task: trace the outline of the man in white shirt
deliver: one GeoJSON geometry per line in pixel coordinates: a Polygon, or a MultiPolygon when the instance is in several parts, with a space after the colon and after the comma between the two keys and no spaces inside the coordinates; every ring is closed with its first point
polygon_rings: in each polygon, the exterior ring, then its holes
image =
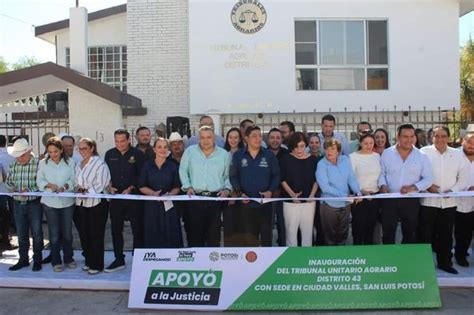
{"type": "Polygon", "coordinates": [[[321,154],[324,154],[325,152],[322,144],[327,140],[331,139],[335,139],[339,141],[341,145],[342,149],[342,154],[349,155],[351,152],[350,144],[344,135],[335,131],[336,124],[336,120],[334,116],[330,114],[322,116],[321,127],[321,133],[319,133],[320,140],[321,146],[321,154]]]}
{"type": "MultiPolygon", "coordinates": [[[[418,230],[418,241],[421,243],[433,244],[433,248],[436,253],[438,268],[446,272],[454,274],[458,273],[452,266],[451,256],[452,242],[452,236],[455,219],[456,209],[457,204],[455,198],[421,198],[420,205],[421,203],[418,230]]],[[[448,128],[444,126],[437,126],[433,128],[433,145],[424,147],[420,150],[424,152],[431,162],[434,177],[433,184],[427,189],[431,193],[439,193],[456,192],[464,190],[467,185],[469,172],[469,166],[461,151],[455,149],[448,146],[450,133],[448,128]]]]}
{"type": "MultiPolygon", "coordinates": [[[[468,267],[469,264],[466,258],[468,254],[468,250],[471,245],[471,242],[474,229],[474,197],[463,197],[457,199],[458,204],[456,213],[455,224],[455,257],[457,264],[463,267],[468,267]]],[[[470,191],[474,191],[474,133],[469,133],[463,138],[462,149],[462,153],[469,166],[467,187],[466,190],[470,191]]]]}

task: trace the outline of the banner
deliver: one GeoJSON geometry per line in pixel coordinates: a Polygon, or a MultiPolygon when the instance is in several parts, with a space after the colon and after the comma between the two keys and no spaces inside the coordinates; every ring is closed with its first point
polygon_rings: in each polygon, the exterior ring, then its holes
{"type": "Polygon", "coordinates": [[[139,249],[135,251],[132,269],[129,303],[129,308],[200,310],[252,310],[257,311],[276,310],[368,309],[437,308],[441,306],[438,287],[430,247],[426,245],[399,245],[287,248],[282,247],[264,248],[198,248],[176,249],[139,249]]]}

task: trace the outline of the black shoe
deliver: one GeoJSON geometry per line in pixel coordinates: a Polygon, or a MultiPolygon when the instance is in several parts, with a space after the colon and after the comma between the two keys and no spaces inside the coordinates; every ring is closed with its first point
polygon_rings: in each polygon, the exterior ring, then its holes
{"type": "Polygon", "coordinates": [[[42,267],[41,263],[35,262],[33,264],[32,271],[35,272],[39,271],[43,268],[42,267]]]}
{"type": "Polygon", "coordinates": [[[455,257],[455,259],[458,265],[462,266],[463,267],[469,267],[469,263],[466,258],[467,257],[455,257]]]}
{"type": "Polygon", "coordinates": [[[122,259],[122,261],[118,260],[114,260],[104,271],[108,273],[114,272],[125,268],[125,263],[122,259]]]}
{"type": "Polygon", "coordinates": [[[448,273],[453,274],[458,274],[458,271],[452,267],[450,266],[438,266],[438,270],[439,269],[448,273]]]}
{"type": "Polygon", "coordinates": [[[9,268],[10,271],[15,271],[20,269],[24,267],[28,267],[29,266],[29,262],[25,261],[26,262],[19,261],[18,263],[10,267],[9,268]]]}
{"type": "Polygon", "coordinates": [[[41,264],[47,264],[51,263],[52,260],[51,255],[49,255],[41,261],[41,264]]]}

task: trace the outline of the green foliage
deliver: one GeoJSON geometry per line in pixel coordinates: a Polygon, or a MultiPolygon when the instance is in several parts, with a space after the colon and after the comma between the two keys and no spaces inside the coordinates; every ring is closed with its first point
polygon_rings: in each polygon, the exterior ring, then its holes
{"type": "Polygon", "coordinates": [[[10,71],[17,70],[35,65],[41,63],[39,60],[34,57],[23,56],[16,62],[12,64],[8,64],[2,56],[0,56],[0,73],[2,73],[10,71]]]}
{"type": "Polygon", "coordinates": [[[460,69],[461,67],[460,76],[461,100],[461,110],[466,119],[473,120],[474,118],[474,43],[471,38],[461,50],[460,64],[461,62],[460,69]]]}
{"type": "Polygon", "coordinates": [[[8,66],[3,57],[0,56],[0,74],[8,71],[8,66]]]}
{"type": "Polygon", "coordinates": [[[12,65],[11,70],[17,70],[35,65],[42,63],[39,60],[34,57],[22,56],[17,62],[12,65]]]}

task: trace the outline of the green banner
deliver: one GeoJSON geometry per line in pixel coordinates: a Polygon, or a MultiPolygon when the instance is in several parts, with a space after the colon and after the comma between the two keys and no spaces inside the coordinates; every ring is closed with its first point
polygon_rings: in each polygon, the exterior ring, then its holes
{"type": "Polygon", "coordinates": [[[233,310],[307,310],[330,309],[366,309],[411,308],[439,308],[441,304],[431,250],[428,245],[384,245],[377,246],[314,247],[310,248],[289,248],[264,271],[228,309],[233,310]]]}

